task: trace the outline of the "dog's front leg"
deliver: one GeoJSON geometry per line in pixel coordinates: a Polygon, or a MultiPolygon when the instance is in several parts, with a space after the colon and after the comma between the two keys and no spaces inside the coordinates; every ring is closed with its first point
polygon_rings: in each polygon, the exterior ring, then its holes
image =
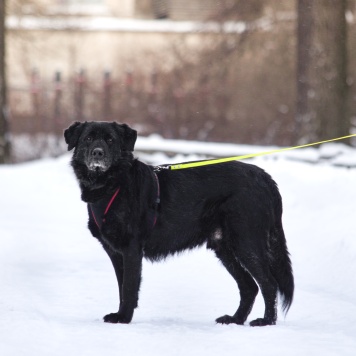
{"type": "Polygon", "coordinates": [[[122,286],[120,290],[120,306],[118,312],[109,314],[104,317],[104,322],[115,323],[130,323],[132,319],[134,311],[138,304],[138,297],[141,280],[142,266],[142,257],[143,259],[142,250],[137,242],[131,241],[130,246],[126,247],[122,252],[123,270],[123,275],[122,286]]]}
{"type": "Polygon", "coordinates": [[[124,269],[123,262],[123,258],[122,254],[113,251],[111,248],[104,246],[104,249],[107,253],[111,261],[114,268],[116,277],[117,279],[119,292],[119,296],[120,304],[122,303],[122,295],[123,275],[124,269]]]}

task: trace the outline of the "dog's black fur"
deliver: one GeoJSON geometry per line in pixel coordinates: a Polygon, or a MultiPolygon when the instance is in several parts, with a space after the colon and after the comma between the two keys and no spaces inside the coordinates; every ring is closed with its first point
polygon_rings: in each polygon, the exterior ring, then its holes
{"type": "Polygon", "coordinates": [[[265,304],[265,317],[251,321],[250,326],[274,325],[277,318],[277,291],[282,296],[283,310],[288,311],[293,299],[294,283],[291,264],[282,225],[282,202],[277,186],[269,175],[256,166],[240,162],[225,163],[175,171],[163,170],[157,173],[160,190],[160,203],[157,208],[157,181],[153,167],[134,159],[133,153],[137,132],[124,124],[101,122],[75,122],[63,133],[69,150],[75,148],[71,163],[81,188],[82,200],[90,204],[110,198],[120,186],[120,191],[106,215],[101,227],[97,226],[89,210],[89,230],[100,241],[111,260],[116,273],[119,288],[120,304],[118,312],[106,315],[103,321],[113,323],[130,323],[138,301],[143,256],[152,261],[159,261],[172,254],[206,244],[216,255],[237,283],[240,291],[240,304],[235,314],[222,316],[215,321],[224,324],[244,324],[251,310],[260,286],[265,304]],[[157,215],[157,222],[154,227],[151,217],[157,215]]]}

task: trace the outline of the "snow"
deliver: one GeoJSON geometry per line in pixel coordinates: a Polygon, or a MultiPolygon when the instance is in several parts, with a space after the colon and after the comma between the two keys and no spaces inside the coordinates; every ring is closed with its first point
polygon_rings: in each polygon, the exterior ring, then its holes
{"type": "MultiPolygon", "coordinates": [[[[218,143],[211,142],[208,144],[205,142],[177,140],[164,139],[160,136],[154,134],[147,137],[140,137],[136,145],[136,150],[143,152],[149,152],[150,154],[143,157],[154,163],[156,158],[163,159],[162,155],[152,156],[152,152],[157,152],[161,151],[169,153],[190,155],[193,153],[202,157],[199,158],[203,159],[210,157],[225,157],[254,154],[264,152],[268,152],[280,149],[282,147],[270,146],[255,146],[238,144],[218,143]]],[[[291,160],[315,163],[326,160],[335,165],[349,167],[356,167],[356,150],[343,143],[327,143],[320,146],[320,148],[311,147],[280,152],[268,156],[274,158],[278,157],[291,160]]],[[[194,159],[199,159],[196,155],[194,159]]]]}
{"type": "MultiPolygon", "coordinates": [[[[278,183],[284,200],[284,224],[295,275],[296,290],[294,303],[285,319],[279,309],[279,318],[276,326],[257,328],[233,325],[218,325],[214,323],[215,318],[235,311],[239,300],[237,289],[233,280],[212,254],[204,248],[175,257],[158,264],[144,263],[139,307],[130,325],[115,325],[102,323],[102,316],[118,309],[118,296],[114,271],[105,253],[86,228],[86,206],[80,199],[80,192],[69,164],[70,154],[54,159],[48,159],[12,166],[0,166],[0,287],[0,351],[3,356],[36,355],[230,355],[234,354],[251,355],[354,355],[356,348],[356,244],[355,233],[356,169],[336,166],[329,160],[313,164],[297,161],[287,155],[268,156],[248,161],[267,170],[278,183]]],[[[351,166],[356,166],[356,150],[335,143],[315,150],[300,150],[306,161],[315,161],[315,156],[342,157],[337,152],[344,151],[351,166]]],[[[197,156],[178,155],[169,159],[161,154],[154,154],[151,159],[156,164],[193,159],[197,156]]],[[[260,294],[248,321],[262,316],[264,308],[260,294]]],[[[192,143],[182,141],[179,145],[181,152],[192,143]]],[[[192,146],[190,152],[198,152],[198,147],[192,146]]],[[[266,149],[257,146],[254,151],[266,149]]],[[[225,150],[227,157],[232,152],[225,150]]],[[[205,144],[207,151],[211,144],[205,144]]]]}

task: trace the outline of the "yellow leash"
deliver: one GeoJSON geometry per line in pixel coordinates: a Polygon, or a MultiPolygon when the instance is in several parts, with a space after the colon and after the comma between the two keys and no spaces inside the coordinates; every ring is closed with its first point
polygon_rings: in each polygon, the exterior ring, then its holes
{"type": "Polygon", "coordinates": [[[251,154],[229,157],[225,158],[208,160],[195,162],[178,164],[172,165],[167,165],[157,166],[155,170],[158,171],[162,169],[178,170],[183,169],[198,167],[209,165],[216,164],[233,161],[240,160],[262,156],[291,150],[308,147],[330,142],[332,142],[349,138],[356,136],[355,134],[345,136],[318,142],[301,145],[297,146],[278,149],[262,152],[251,154]]]}

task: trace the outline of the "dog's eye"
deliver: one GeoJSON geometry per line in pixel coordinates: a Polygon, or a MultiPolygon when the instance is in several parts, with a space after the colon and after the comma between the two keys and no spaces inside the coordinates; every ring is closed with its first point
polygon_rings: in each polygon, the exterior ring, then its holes
{"type": "Polygon", "coordinates": [[[108,138],[107,141],[108,144],[112,144],[113,142],[113,138],[108,138]]]}
{"type": "Polygon", "coordinates": [[[92,142],[93,139],[92,136],[87,136],[86,139],[87,142],[92,142]]]}

